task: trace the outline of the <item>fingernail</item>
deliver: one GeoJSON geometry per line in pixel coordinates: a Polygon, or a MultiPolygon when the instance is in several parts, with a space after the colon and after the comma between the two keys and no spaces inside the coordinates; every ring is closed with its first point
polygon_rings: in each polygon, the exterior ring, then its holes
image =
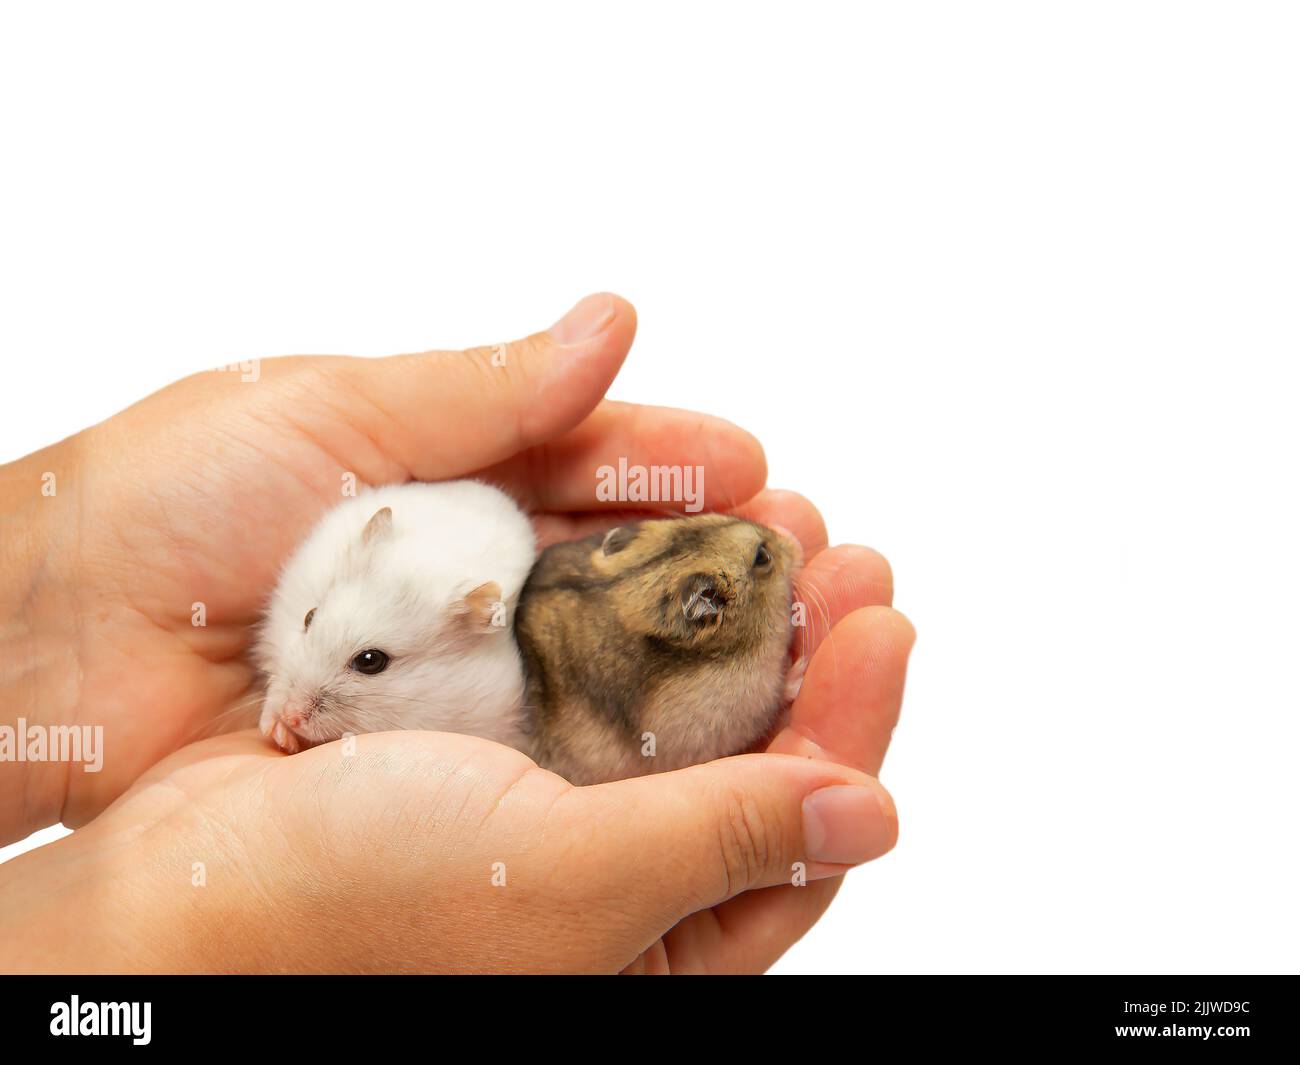
{"type": "Polygon", "coordinates": [[[561,319],[552,326],[549,331],[553,339],[561,345],[574,345],[599,334],[614,315],[614,303],[610,295],[601,293],[589,296],[580,301],[561,319]]]}
{"type": "Polygon", "coordinates": [[[834,864],[857,865],[880,856],[892,847],[896,834],[896,820],[891,809],[885,809],[887,801],[871,787],[856,785],[838,785],[823,788],[806,797],[802,805],[805,844],[809,861],[834,864]]]}

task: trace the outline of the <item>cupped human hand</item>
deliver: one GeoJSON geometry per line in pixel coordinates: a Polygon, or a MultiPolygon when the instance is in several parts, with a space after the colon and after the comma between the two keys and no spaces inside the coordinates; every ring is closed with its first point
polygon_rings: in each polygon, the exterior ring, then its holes
{"type": "MultiPolygon", "coordinates": [[[[821,915],[841,881],[836,872],[893,844],[893,812],[874,780],[897,715],[913,631],[889,606],[893,584],[884,558],[862,547],[827,547],[825,525],[809,503],[793,493],[763,491],[764,456],[752,436],[708,416],[601,401],[635,331],[632,309],[614,296],[588,297],[551,330],[510,345],[371,360],[317,357],[267,360],[253,373],[209,373],[178,383],[97,427],[0,470],[0,505],[6,518],[0,600],[17,607],[1,630],[0,688],[8,705],[38,722],[103,724],[108,742],[103,774],[48,763],[0,778],[7,839],[54,820],[83,824],[136,782],[132,792],[81,832],[5,866],[10,916],[64,901],[113,918],[70,946],[69,967],[212,968],[626,968],[632,971],[751,971],[768,966],[821,915]],[[531,509],[542,543],[582,534],[625,515],[595,512],[594,469],[623,455],[635,464],[707,465],[705,504],[793,530],[805,547],[798,594],[809,610],[797,647],[810,662],[801,694],[769,752],[641,780],[576,791],[507,749],[461,737],[410,733],[358,738],[359,756],[327,770],[338,744],[290,762],[250,732],[195,744],[154,765],[243,704],[254,679],[245,657],[249,633],[282,559],[346,485],[476,475],[502,485],[531,509]],[[482,827],[456,820],[504,781],[490,821],[504,826],[517,869],[532,828],[552,841],[538,872],[563,880],[566,853],[595,885],[626,899],[632,874],[653,883],[625,936],[600,935],[569,955],[543,940],[522,953],[482,952],[482,937],[413,940],[410,954],[388,939],[366,952],[382,917],[415,927],[424,895],[404,893],[401,876],[370,884],[371,860],[427,831],[434,853],[482,827]],[[122,892],[157,904],[138,931],[150,948],[134,960],[113,952],[130,938],[122,892]],[[261,940],[251,927],[228,936],[263,882],[268,929],[293,933],[261,940]],[[220,891],[172,894],[193,868],[230,870],[220,891]],[[308,951],[315,920],[348,952],[308,951]],[[522,797],[535,819],[517,824],[495,812],[522,797]],[[802,799],[832,780],[855,787],[828,792],[820,814],[802,799]],[[548,811],[557,806],[607,830],[595,835],[548,811]],[[618,841],[644,841],[649,860],[638,863],[618,841]],[[40,493],[46,472],[59,479],[56,495],[40,493]],[[449,844],[434,828],[457,827],[449,844]],[[338,892],[339,877],[363,896],[338,892]],[[489,788],[456,792],[475,779],[489,788]]],[[[489,895],[516,919],[594,913],[591,894],[489,895]]],[[[43,966],[59,967],[47,942],[43,966]]]]}
{"type": "Polygon", "coordinates": [[[96,820],[73,835],[0,867],[0,966],[11,972],[484,972],[755,971],[799,937],[818,884],[889,850],[897,832],[891,799],[873,777],[835,763],[788,755],[743,755],[679,771],[577,789],[509,748],[470,736],[421,732],[366,734],[285,757],[254,733],[240,732],[193,744],[157,765],[96,820]],[[773,907],[768,921],[756,913],[775,892],[810,900],[809,906],[773,907]],[[684,923],[693,929],[689,948],[679,946],[684,923]]]}
{"type": "Polygon", "coordinates": [[[706,466],[703,506],[719,509],[749,499],[763,486],[766,465],[757,440],[722,420],[688,412],[602,400],[631,345],[636,325],[632,306],[614,295],[587,296],[550,329],[513,343],[381,358],[286,357],[188,377],[80,434],[1,469],[0,601],[8,612],[1,627],[0,688],[8,715],[46,724],[103,726],[103,770],[89,774],[57,764],[31,764],[0,777],[0,844],[57,820],[74,827],[91,819],[150,766],[185,744],[250,719],[256,681],[246,650],[283,560],[322,513],[359,485],[478,476],[503,486],[533,513],[542,539],[561,538],[576,520],[569,515],[597,507],[594,470],[606,462],[706,466]]]}
{"type": "Polygon", "coordinates": [[[813,506],[793,493],[764,491],[739,510],[757,520],[784,525],[801,539],[807,558],[798,594],[810,608],[798,645],[811,661],[788,722],[763,753],[729,758],[686,770],[577,789],[508,748],[470,737],[416,731],[359,736],[287,757],[249,731],[190,745],[146,773],[127,794],[84,829],[0,867],[0,912],[5,913],[0,965],[8,971],[492,971],[758,972],[767,968],[819,919],[849,867],[888,851],[898,830],[892,802],[875,779],[898,717],[913,631],[889,606],[893,581],[883,557],[863,547],[826,547],[825,527],[813,506]],[[58,918],[71,911],[83,916],[75,925],[58,918]]]}
{"type": "MultiPolygon", "coordinates": [[[[806,561],[795,582],[804,623],[796,629],[794,656],[807,664],[801,687],[786,719],[766,748],[767,753],[831,762],[877,778],[900,716],[908,664],[916,635],[908,618],[892,608],[894,586],[891,567],[878,551],[852,543],[827,547],[827,530],[821,515],[809,501],[794,492],[766,490],[735,510],[743,517],[787,529],[800,540],[806,561]]],[[[800,886],[789,883],[751,889],[712,907],[685,916],[631,964],[632,972],[763,972],[820,919],[842,885],[843,876],[824,876],[800,886]]]]}

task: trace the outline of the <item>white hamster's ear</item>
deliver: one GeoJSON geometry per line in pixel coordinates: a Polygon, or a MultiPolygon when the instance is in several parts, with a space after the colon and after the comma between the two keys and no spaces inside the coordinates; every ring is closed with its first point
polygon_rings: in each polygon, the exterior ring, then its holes
{"type": "Polygon", "coordinates": [[[502,589],[496,581],[489,581],[471,590],[453,605],[452,613],[464,627],[466,631],[481,634],[505,630],[509,623],[508,609],[502,598],[502,589]]]}
{"type": "Polygon", "coordinates": [[[377,511],[368,521],[362,532],[361,539],[363,545],[368,546],[389,537],[392,532],[392,512],[390,507],[385,506],[377,511]]]}

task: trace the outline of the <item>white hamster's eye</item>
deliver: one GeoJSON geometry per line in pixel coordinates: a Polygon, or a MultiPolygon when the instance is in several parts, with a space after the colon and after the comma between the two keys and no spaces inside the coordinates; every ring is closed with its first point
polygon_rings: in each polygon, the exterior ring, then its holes
{"type": "Polygon", "coordinates": [[[387,667],[390,661],[389,656],[383,651],[376,649],[368,649],[357,654],[350,662],[350,668],[365,675],[373,675],[383,672],[387,667]]]}
{"type": "Polygon", "coordinates": [[[317,609],[313,607],[306,615],[304,619],[304,633],[309,629],[317,609]]]}
{"type": "Polygon", "coordinates": [[[772,563],[772,557],[768,549],[764,544],[760,543],[758,547],[752,563],[753,567],[757,569],[763,569],[772,563]]]}

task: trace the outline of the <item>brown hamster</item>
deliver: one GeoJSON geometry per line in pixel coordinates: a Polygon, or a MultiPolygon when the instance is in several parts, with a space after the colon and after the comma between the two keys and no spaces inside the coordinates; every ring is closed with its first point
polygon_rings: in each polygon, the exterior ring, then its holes
{"type": "Polygon", "coordinates": [[[794,538],[755,523],[723,515],[708,514],[688,518],[645,521],[546,549],[526,581],[517,607],[515,633],[524,659],[530,752],[539,763],[578,785],[679,768],[743,751],[768,734],[798,679],[790,664],[793,573],[803,558],[794,538]]]}

